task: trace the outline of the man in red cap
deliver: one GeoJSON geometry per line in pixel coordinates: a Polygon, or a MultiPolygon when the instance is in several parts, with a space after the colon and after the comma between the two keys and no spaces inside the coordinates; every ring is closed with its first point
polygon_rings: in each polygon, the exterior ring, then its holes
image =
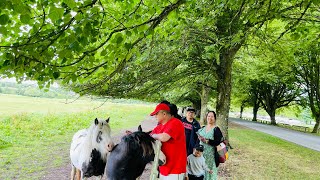
{"type": "Polygon", "coordinates": [[[160,173],[160,180],[182,180],[185,178],[187,158],[186,145],[186,140],[184,131],[184,127],[181,121],[170,114],[170,108],[166,103],[161,103],[156,106],[154,111],[149,115],[155,116],[158,122],[158,124],[150,134],[153,138],[162,141],[161,151],[166,155],[166,164],[159,167],[160,173]]]}

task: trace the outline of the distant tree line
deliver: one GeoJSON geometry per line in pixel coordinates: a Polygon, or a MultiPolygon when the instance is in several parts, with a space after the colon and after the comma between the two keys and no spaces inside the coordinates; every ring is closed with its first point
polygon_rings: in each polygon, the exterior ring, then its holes
{"type": "Polygon", "coordinates": [[[13,94],[25,96],[36,97],[55,98],[69,98],[67,97],[75,93],[72,93],[68,92],[68,91],[58,87],[51,87],[47,90],[41,89],[40,90],[36,84],[18,84],[14,82],[0,82],[0,93],[5,94],[13,94]]]}

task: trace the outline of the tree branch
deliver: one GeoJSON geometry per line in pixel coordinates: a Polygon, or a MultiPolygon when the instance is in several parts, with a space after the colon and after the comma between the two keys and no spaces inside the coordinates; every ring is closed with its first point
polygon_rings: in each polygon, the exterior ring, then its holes
{"type": "Polygon", "coordinates": [[[287,32],[293,28],[298,25],[302,18],[305,14],[306,12],[309,8],[311,4],[311,2],[310,0],[307,6],[296,22],[294,23],[288,28],[286,30],[280,34],[280,36],[272,43],[275,44],[282,36],[283,38],[283,35],[287,33],[287,32]]]}

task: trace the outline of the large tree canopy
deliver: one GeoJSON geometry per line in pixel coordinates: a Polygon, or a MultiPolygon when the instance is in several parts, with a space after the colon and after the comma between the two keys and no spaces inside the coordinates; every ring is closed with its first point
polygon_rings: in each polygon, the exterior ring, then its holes
{"type": "Polygon", "coordinates": [[[309,23],[318,23],[319,7],[319,1],[313,0],[271,1],[259,0],[221,0],[217,1],[201,0],[162,0],[158,1],[150,0],[119,0],[115,1],[101,0],[64,0],[60,1],[56,0],[49,1],[45,0],[0,0],[0,73],[2,77],[15,77],[19,80],[28,79],[37,80],[40,87],[48,87],[53,81],[58,80],[65,85],[71,85],[75,91],[81,94],[89,94],[124,97],[132,97],[142,95],[157,100],[165,95],[173,98],[186,97],[196,103],[205,106],[210,96],[210,90],[215,90],[218,122],[227,138],[232,80],[231,74],[234,60],[238,52],[258,36],[267,43],[280,44],[287,33],[291,33],[293,37],[299,38],[302,32],[307,32],[300,26],[309,23]],[[283,25],[276,32],[272,25],[274,19],[283,25]],[[188,77],[192,77],[192,81],[187,87],[188,77]],[[196,93],[201,97],[194,97],[196,93]]]}
{"type": "Polygon", "coordinates": [[[294,64],[295,68],[294,68],[297,81],[302,86],[304,91],[307,95],[307,97],[303,97],[306,99],[301,104],[310,108],[312,115],[316,121],[313,131],[313,133],[317,133],[318,129],[320,125],[320,46],[319,39],[320,35],[317,31],[318,38],[310,40],[310,36],[307,36],[296,49],[295,53],[294,64]]]}
{"type": "MultiPolygon", "coordinates": [[[[93,89],[101,86],[117,73],[121,71],[126,63],[132,60],[134,55],[136,56],[139,49],[137,45],[143,40],[154,33],[155,29],[163,19],[167,18],[169,14],[186,1],[182,0],[172,1],[134,0],[120,1],[94,0],[72,1],[74,0],[54,1],[39,1],[35,0],[26,2],[19,0],[14,1],[8,0],[2,0],[0,4],[0,27],[1,39],[0,46],[1,50],[0,57],[0,73],[10,77],[15,76],[18,80],[27,79],[38,80],[40,88],[45,85],[49,86],[52,81],[56,79],[63,79],[64,83],[75,82],[82,82],[90,79],[93,85],[85,88],[93,89]]],[[[167,32],[159,30],[158,33],[167,32]]]]}

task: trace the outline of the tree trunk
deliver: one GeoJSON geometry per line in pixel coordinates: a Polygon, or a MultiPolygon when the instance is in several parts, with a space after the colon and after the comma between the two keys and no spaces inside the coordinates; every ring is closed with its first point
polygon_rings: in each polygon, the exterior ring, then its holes
{"type": "Polygon", "coordinates": [[[200,121],[201,124],[204,125],[206,120],[205,117],[206,119],[207,106],[209,98],[209,93],[210,89],[204,85],[202,86],[201,99],[201,106],[200,121]]]}
{"type": "Polygon", "coordinates": [[[257,114],[259,107],[258,103],[255,103],[253,109],[253,117],[252,121],[257,121],[257,114]]]}
{"type": "Polygon", "coordinates": [[[271,121],[271,125],[276,125],[275,114],[275,110],[273,110],[269,113],[268,113],[270,117],[271,121]]]}
{"type": "Polygon", "coordinates": [[[242,119],[243,115],[242,117],[244,108],[244,104],[243,102],[240,108],[240,117],[238,118],[242,119]]]}
{"type": "Polygon", "coordinates": [[[225,54],[223,53],[220,54],[220,66],[218,66],[217,71],[217,98],[216,107],[217,119],[217,123],[221,129],[223,134],[226,139],[229,139],[228,134],[228,122],[230,106],[230,99],[232,86],[231,83],[232,73],[231,75],[232,69],[233,58],[238,49],[231,49],[230,51],[226,51],[225,54]]]}
{"type": "Polygon", "coordinates": [[[317,133],[318,129],[319,129],[320,117],[320,116],[317,116],[316,119],[316,123],[313,129],[312,133],[317,133]]]}
{"type": "Polygon", "coordinates": [[[201,104],[201,100],[198,102],[199,101],[195,102],[192,101],[192,107],[196,110],[195,115],[196,118],[200,118],[200,114],[201,104]]]}

